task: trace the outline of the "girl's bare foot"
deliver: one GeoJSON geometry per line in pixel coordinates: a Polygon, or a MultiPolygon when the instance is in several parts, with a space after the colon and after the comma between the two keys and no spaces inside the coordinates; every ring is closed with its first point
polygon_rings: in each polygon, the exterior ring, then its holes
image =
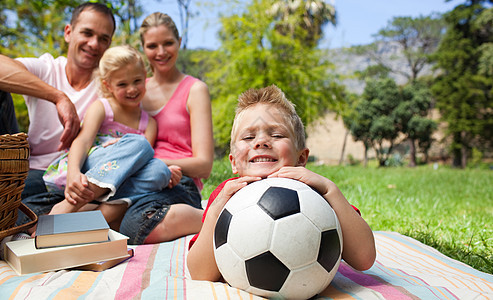
{"type": "Polygon", "coordinates": [[[68,202],[67,200],[63,200],[55,205],[53,207],[49,213],[51,215],[57,214],[61,214],[75,212],[78,210],[78,207],[68,202]]]}

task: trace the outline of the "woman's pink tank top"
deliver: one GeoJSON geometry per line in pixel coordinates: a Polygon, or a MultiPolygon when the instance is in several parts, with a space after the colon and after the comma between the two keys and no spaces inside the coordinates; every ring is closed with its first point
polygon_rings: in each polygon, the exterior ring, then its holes
{"type": "MultiPolygon", "coordinates": [[[[191,76],[187,75],[180,83],[167,103],[157,114],[153,116],[157,122],[158,130],[154,148],[155,152],[154,158],[168,159],[174,160],[193,156],[191,141],[191,133],[190,116],[187,110],[187,102],[191,87],[198,79],[191,76]]],[[[204,185],[198,177],[193,179],[200,191],[204,185]]]]}

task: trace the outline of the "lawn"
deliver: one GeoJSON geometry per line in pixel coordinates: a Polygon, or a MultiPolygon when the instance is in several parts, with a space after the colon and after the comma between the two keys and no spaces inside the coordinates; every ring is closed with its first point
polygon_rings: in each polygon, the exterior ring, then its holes
{"type": "MultiPolygon", "coordinates": [[[[414,238],[433,247],[448,256],[465,263],[481,271],[493,274],[493,171],[481,169],[459,170],[441,166],[434,170],[432,165],[413,168],[402,167],[384,168],[353,166],[325,166],[309,165],[308,168],[334,181],[349,201],[360,209],[364,218],[373,230],[382,231],[395,231],[414,238]]],[[[221,182],[231,176],[229,161],[215,161],[212,174],[205,182],[203,197],[207,198],[212,190],[221,182]]]]}

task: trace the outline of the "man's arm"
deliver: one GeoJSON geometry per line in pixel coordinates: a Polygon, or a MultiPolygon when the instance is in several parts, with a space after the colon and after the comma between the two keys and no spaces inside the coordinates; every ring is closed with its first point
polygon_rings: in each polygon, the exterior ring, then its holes
{"type": "Polygon", "coordinates": [[[49,101],[55,104],[58,112],[58,116],[64,128],[60,141],[59,150],[68,148],[73,140],[77,136],[80,126],[80,121],[74,105],[68,97],[62,92],[46,83],[33,74],[29,72],[23,64],[8,57],[0,54],[0,80],[0,90],[8,92],[32,96],[49,101]]]}

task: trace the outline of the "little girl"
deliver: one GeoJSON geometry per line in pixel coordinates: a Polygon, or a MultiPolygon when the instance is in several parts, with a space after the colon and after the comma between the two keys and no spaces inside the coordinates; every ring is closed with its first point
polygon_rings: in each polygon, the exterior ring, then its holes
{"type": "MultiPolygon", "coordinates": [[[[170,178],[181,175],[180,167],[172,166],[168,167],[163,161],[153,158],[154,152],[152,148],[157,130],[156,121],[141,109],[140,103],[145,93],[146,72],[144,63],[139,53],[129,46],[117,46],[107,50],[101,59],[99,65],[99,75],[102,95],[103,97],[91,104],[84,117],[80,133],[73,142],[69,152],[61,157],[50,166],[44,176],[47,186],[64,188],[65,199],[53,207],[49,214],[68,213],[78,211],[87,203],[96,200],[102,213],[110,224],[123,216],[127,207],[144,195],[164,189],[170,184],[170,178]]],[[[86,205],[83,210],[96,208],[86,205]]]]}

